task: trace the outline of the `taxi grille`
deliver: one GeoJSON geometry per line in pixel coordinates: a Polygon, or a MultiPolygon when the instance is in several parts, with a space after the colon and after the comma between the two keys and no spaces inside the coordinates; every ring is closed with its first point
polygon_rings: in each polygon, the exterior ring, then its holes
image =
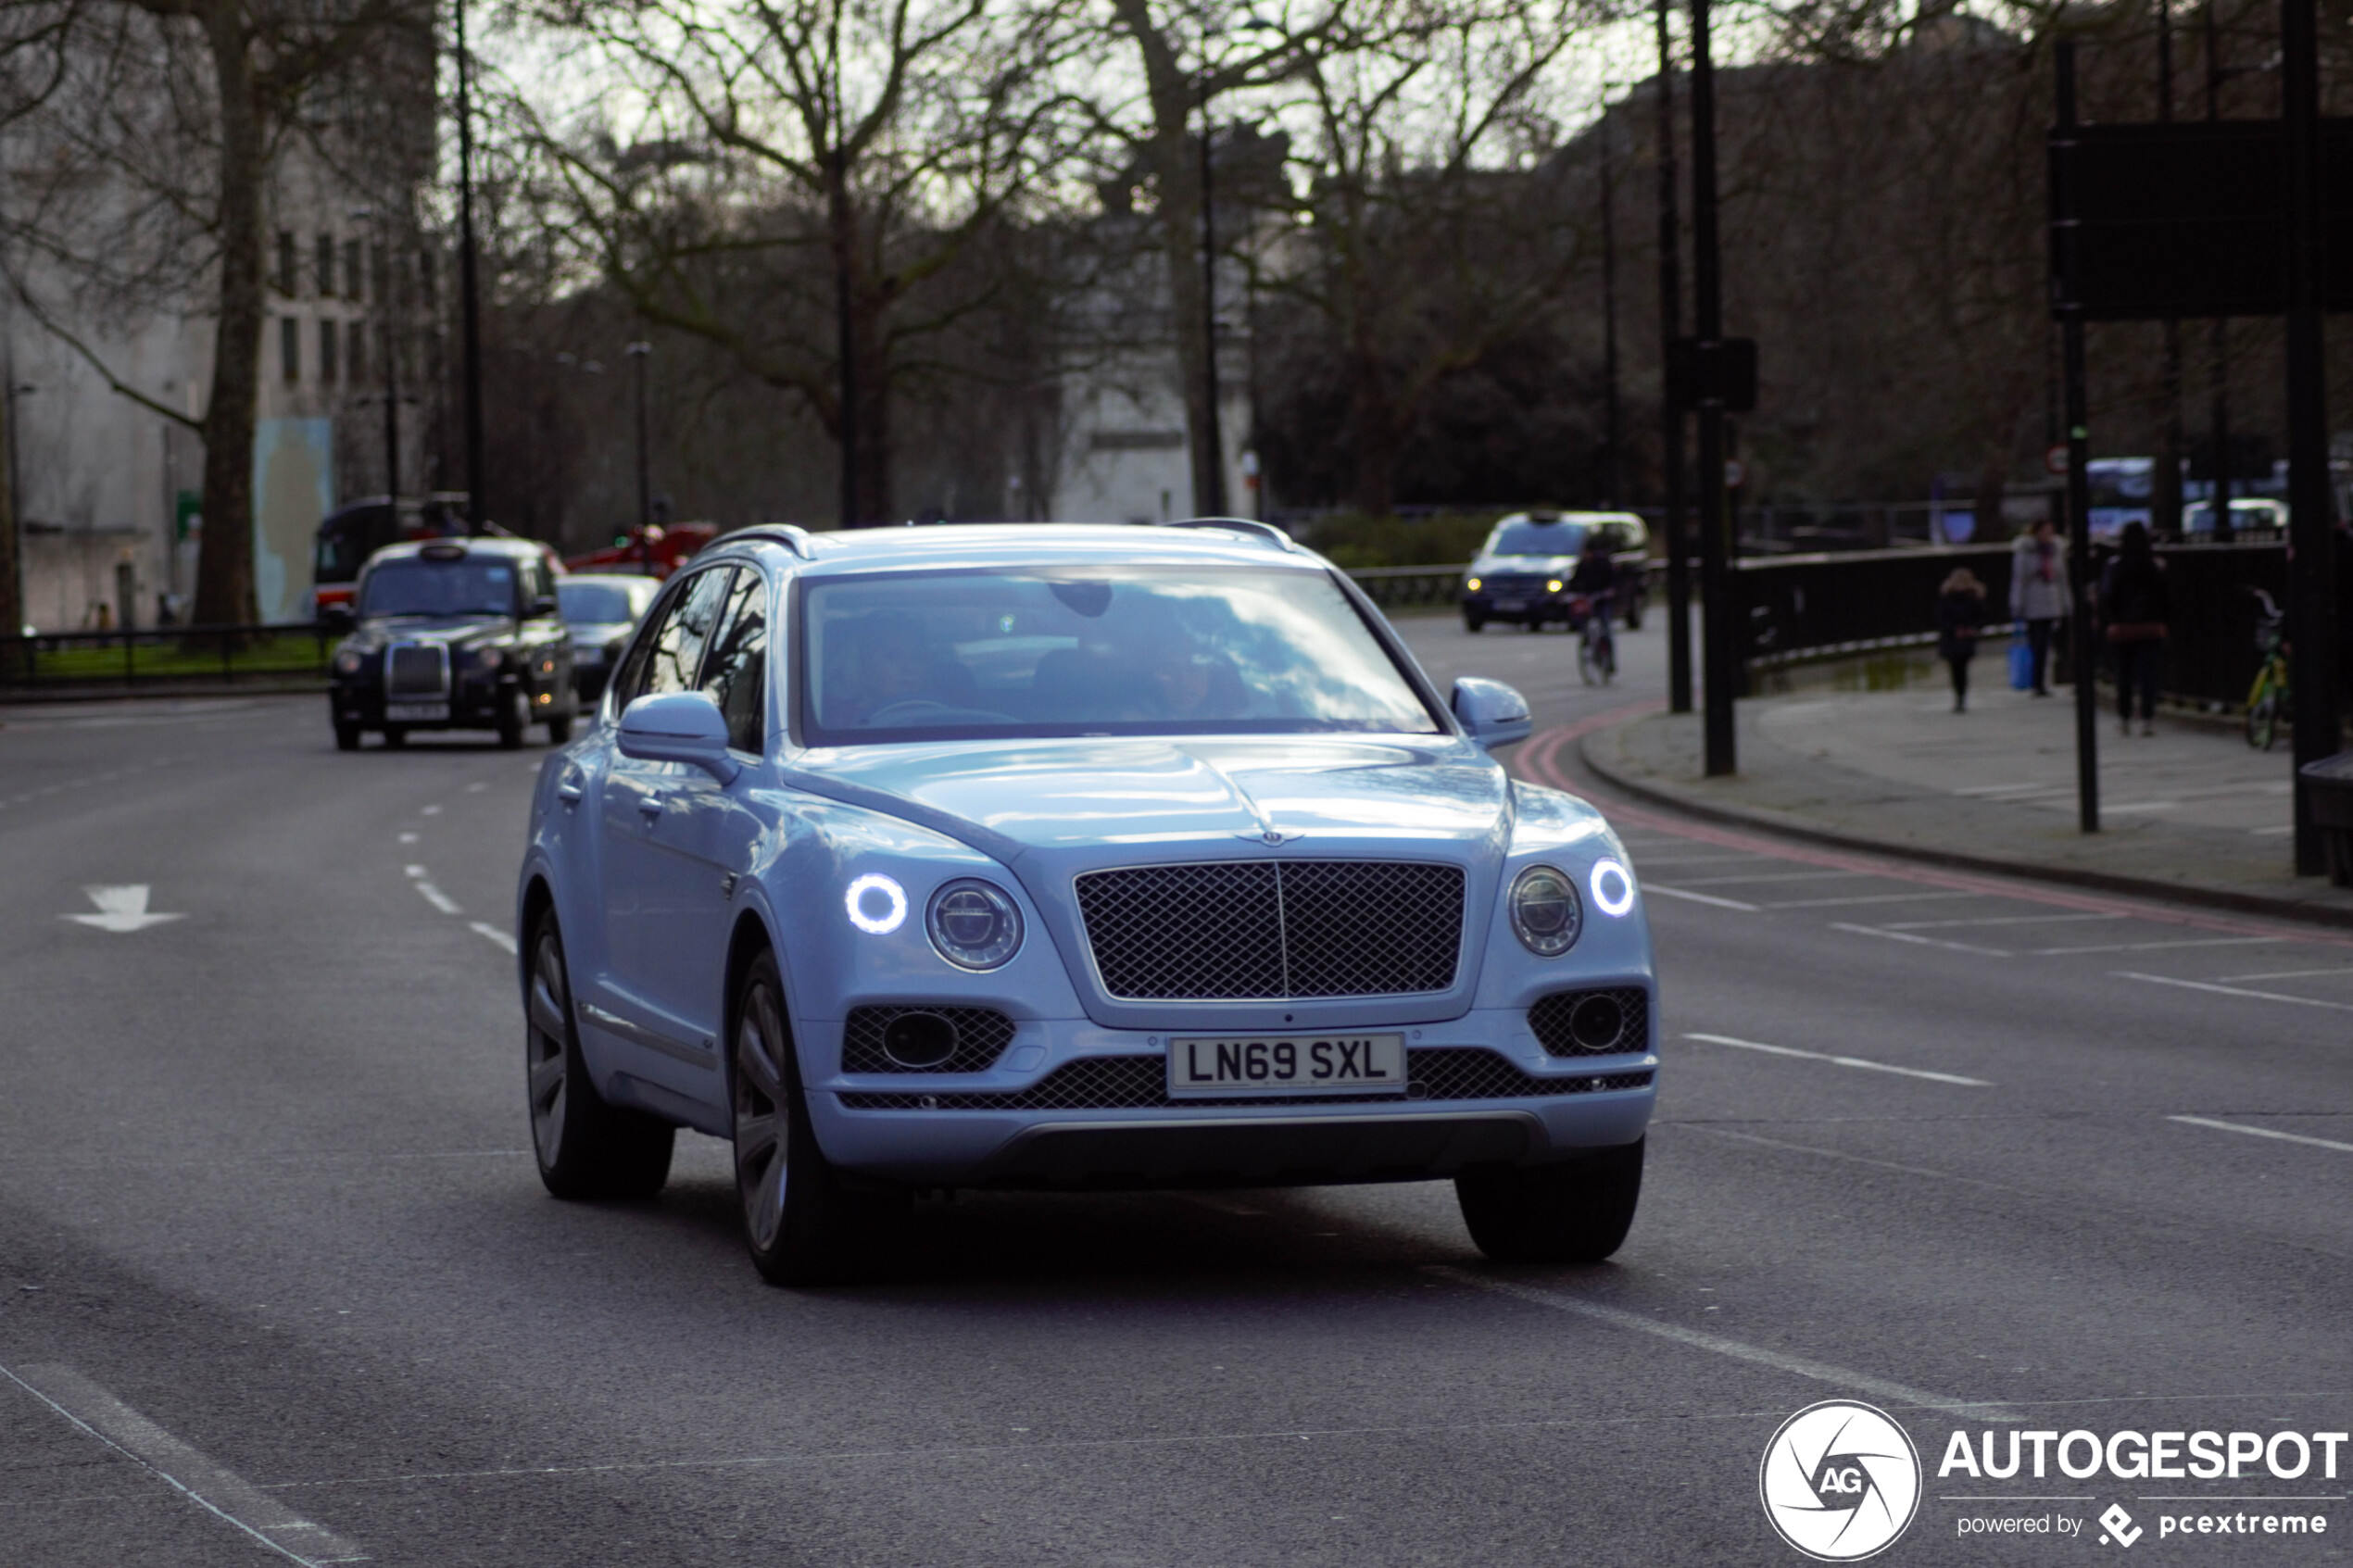
{"type": "MultiPolygon", "coordinates": [[[[949,1093],[847,1092],[839,1099],[848,1110],[1043,1110],[1179,1108],[1229,1110],[1237,1103],[1283,1106],[1401,1103],[1400,1097],[1326,1094],[1208,1100],[1171,1098],[1166,1092],[1164,1057],[1152,1055],[1087,1058],[1065,1063],[1028,1088],[1016,1091],[949,1093]]],[[[1451,1101],[1543,1098],[1649,1086],[1651,1072],[1542,1078],[1525,1073],[1495,1052],[1479,1047],[1430,1047],[1410,1050],[1407,1101],[1451,1101]]]]}
{"type": "Polygon", "coordinates": [[[961,1007],[870,1006],[852,1009],[845,1024],[841,1067],[844,1073],[977,1073],[991,1068],[1017,1031],[1011,1018],[992,1009],[961,1007]],[[955,1030],[956,1045],[952,1054],[935,1065],[915,1068],[892,1060],[884,1048],[885,1031],[895,1019],[909,1013],[932,1013],[947,1021],[955,1030]]]}
{"type": "Polygon", "coordinates": [[[1433,993],[1452,987],[1459,959],[1466,881],[1460,867],[1417,862],[1300,860],[1234,861],[1144,867],[1086,873],[1076,879],[1076,895],[1091,952],[1108,995],[1128,1000],[1284,999],[1433,993]]]}
{"type": "Polygon", "coordinates": [[[447,647],[439,645],[395,644],[386,652],[384,694],[390,698],[441,697],[448,692],[448,656],[447,647]]]}

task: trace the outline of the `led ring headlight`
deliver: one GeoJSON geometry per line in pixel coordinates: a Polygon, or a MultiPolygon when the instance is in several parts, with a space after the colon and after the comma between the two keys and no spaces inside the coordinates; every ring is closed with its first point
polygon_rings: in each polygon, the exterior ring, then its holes
{"type": "Polygon", "coordinates": [[[1013,899],[995,884],[978,878],[958,878],[943,884],[930,898],[926,913],[926,930],[937,951],[950,963],[966,970],[986,971],[1000,967],[1017,952],[1023,938],[1023,919],[1013,899]]]}
{"type": "Polygon", "coordinates": [[[1613,917],[1622,917],[1632,909],[1635,892],[1630,873],[1617,859],[1605,858],[1596,861],[1591,871],[1589,884],[1595,906],[1604,914],[1613,917]]]}
{"type": "Polygon", "coordinates": [[[850,882],[844,895],[849,921],[862,932],[883,936],[896,931],[903,924],[908,913],[908,900],[900,883],[883,873],[866,873],[850,882]]]}
{"type": "Polygon", "coordinates": [[[1525,947],[1540,957],[1558,957],[1574,946],[1581,931],[1582,913],[1575,881],[1550,865],[1535,865],[1521,872],[1511,885],[1507,902],[1513,930],[1525,947]]]}

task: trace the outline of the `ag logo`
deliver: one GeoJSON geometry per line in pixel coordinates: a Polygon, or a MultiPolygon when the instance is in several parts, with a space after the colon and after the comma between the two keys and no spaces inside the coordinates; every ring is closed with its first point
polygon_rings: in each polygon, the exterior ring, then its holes
{"type": "Polygon", "coordinates": [[[1759,1472],[1760,1495],[1769,1521],[1787,1544],[1817,1561],[1845,1562],[1870,1557],[1898,1539],[1914,1517],[1921,1491],[1921,1470],[1917,1452],[1904,1430],[1881,1411],[1855,1401],[1829,1400],[1808,1407],[1787,1420],[1769,1441],[1759,1472]]]}

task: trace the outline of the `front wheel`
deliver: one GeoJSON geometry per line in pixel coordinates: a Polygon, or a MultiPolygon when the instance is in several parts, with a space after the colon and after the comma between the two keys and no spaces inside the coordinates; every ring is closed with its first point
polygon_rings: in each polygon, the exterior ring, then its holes
{"type": "Polygon", "coordinates": [[[519,748],[523,744],[528,719],[527,696],[518,688],[506,695],[497,717],[497,734],[499,746],[508,749],[519,748]]]}
{"type": "Polygon", "coordinates": [[[553,915],[542,915],[529,935],[531,962],[526,997],[527,1085],[535,1154],[544,1185],[554,1197],[569,1199],[650,1198],[665,1185],[673,1149],[675,1128],[647,1116],[608,1105],[598,1093],[585,1067],[571,1008],[561,938],[553,915]]]}
{"type": "Polygon", "coordinates": [[[550,746],[561,746],[568,743],[573,735],[575,716],[569,710],[549,715],[545,724],[550,746]]]}
{"type": "Polygon", "coordinates": [[[1582,683],[1589,685],[1595,684],[1596,672],[1593,641],[1590,636],[1583,636],[1579,639],[1578,652],[1578,667],[1582,683]]]}
{"type": "Polygon", "coordinates": [[[887,1198],[851,1192],[824,1157],[813,1135],[784,1004],[784,994],[774,956],[763,952],[749,967],[736,996],[735,1041],[730,1062],[734,1155],[739,1211],[749,1251],[762,1278],[776,1286],[813,1286],[845,1282],[860,1273],[876,1230],[889,1218],[887,1198]]]}
{"type": "Polygon", "coordinates": [[[333,723],[333,733],[336,747],[340,751],[354,751],[360,746],[361,733],[360,727],[355,723],[346,723],[339,720],[333,723]]]}
{"type": "Polygon", "coordinates": [[[1464,622],[1466,633],[1475,634],[1481,632],[1485,623],[1485,618],[1466,611],[1464,616],[1464,622]]]}
{"type": "Polygon", "coordinates": [[[2260,687],[2259,694],[2250,705],[2246,719],[2246,737],[2250,746],[2268,752],[2275,743],[2280,708],[2278,688],[2267,681],[2260,687]]]}
{"type": "Polygon", "coordinates": [[[1530,1167],[1484,1166],[1468,1169],[1456,1177],[1458,1202],[1473,1240],[1491,1260],[1511,1263],[1592,1263],[1607,1259],[1621,1246],[1631,1225],[1639,1197],[1645,1143],[1641,1140],[1561,1163],[1530,1167]]]}

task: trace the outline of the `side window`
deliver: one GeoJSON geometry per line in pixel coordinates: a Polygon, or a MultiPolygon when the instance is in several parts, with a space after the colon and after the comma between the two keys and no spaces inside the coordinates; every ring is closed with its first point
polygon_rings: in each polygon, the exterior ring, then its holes
{"type": "Polygon", "coordinates": [[[764,751],[766,648],[766,587],[759,571],[749,569],[738,571],[703,670],[701,688],[711,696],[727,720],[731,748],[757,754],[764,751]]]}
{"type": "Polygon", "coordinates": [[[653,695],[696,689],[703,655],[726,597],[732,570],[724,567],[700,572],[690,580],[653,637],[643,686],[631,696],[653,695]]]}

